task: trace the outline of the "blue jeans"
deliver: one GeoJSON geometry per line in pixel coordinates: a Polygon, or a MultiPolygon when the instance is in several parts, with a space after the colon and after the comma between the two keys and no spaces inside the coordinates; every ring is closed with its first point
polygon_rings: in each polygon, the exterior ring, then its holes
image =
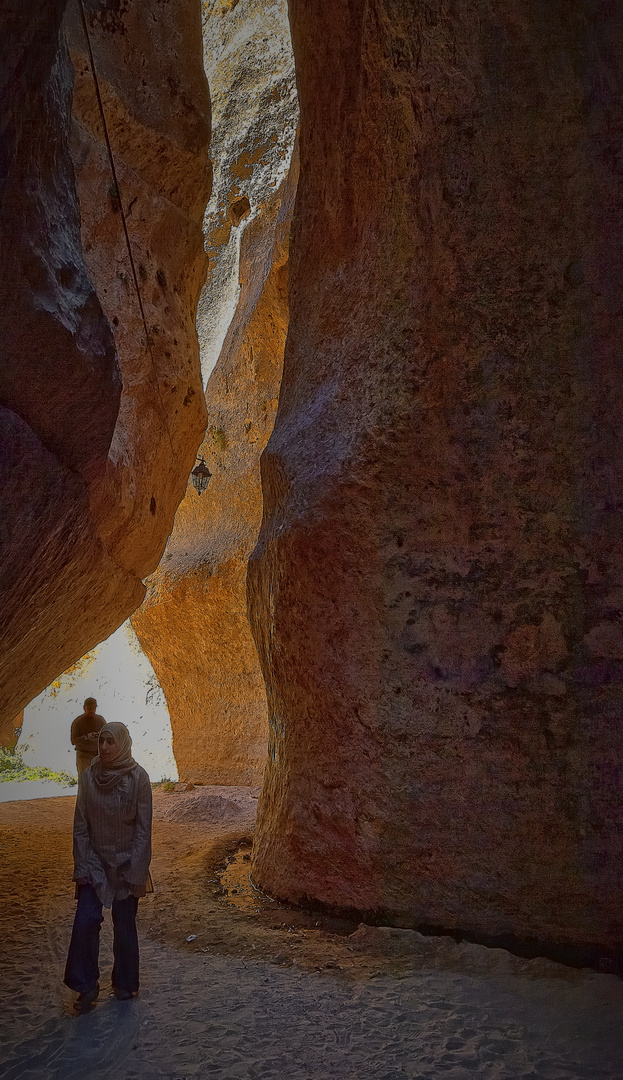
{"type": "MultiPolygon", "coordinates": [[[[78,993],[88,993],[96,986],[99,976],[99,938],[101,925],[103,921],[102,903],[91,885],[80,885],[78,889],[78,900],[64,977],[65,984],[78,993]]],[[[113,901],[112,914],[114,934],[113,945],[114,964],[112,974],[113,987],[118,990],[134,993],[139,989],[139,953],[136,920],[138,898],[129,895],[126,899],[113,901]]]]}

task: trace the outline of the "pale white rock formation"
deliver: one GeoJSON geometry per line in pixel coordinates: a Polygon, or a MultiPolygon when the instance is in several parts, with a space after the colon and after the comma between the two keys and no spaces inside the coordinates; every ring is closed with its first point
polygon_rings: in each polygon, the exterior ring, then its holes
{"type": "Polygon", "coordinates": [[[239,299],[239,263],[241,238],[245,225],[261,213],[267,200],[279,187],[289,171],[298,120],[298,103],[286,0],[238,0],[204,0],[203,7],[204,63],[210,87],[212,106],[212,134],[210,153],[213,165],[213,186],[204,221],[206,248],[210,260],[206,281],[199,301],[197,324],[204,386],[217,361],[239,299]],[[250,208],[238,205],[246,198],[250,208]]]}

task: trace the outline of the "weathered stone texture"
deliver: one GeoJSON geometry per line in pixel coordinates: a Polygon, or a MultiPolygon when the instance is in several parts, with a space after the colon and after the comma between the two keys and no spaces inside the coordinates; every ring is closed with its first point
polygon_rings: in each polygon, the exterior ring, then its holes
{"type": "Polygon", "coordinates": [[[226,0],[203,0],[204,62],[209,81],[213,110],[213,125],[210,152],[214,165],[214,183],[204,225],[209,264],[196,319],[205,384],[215,366],[239,300],[239,256],[244,227],[239,224],[262,213],[265,203],[273,201],[275,193],[288,173],[298,120],[298,105],[286,0],[239,0],[235,5],[226,0]]]}
{"type": "Polygon", "coordinates": [[[623,746],[622,392],[621,339],[623,208],[619,143],[623,124],[623,23],[614,5],[556,4],[383,0],[289,0],[301,111],[301,178],[295,213],[290,275],[291,318],[277,422],[262,460],[265,518],[248,574],[252,622],[268,690],[271,742],[254,855],[254,877],[271,895],[389,913],[404,925],[425,924],[610,948],[623,944],[623,839],[620,828],[623,746]]]}
{"type": "Polygon", "coordinates": [[[204,26],[206,57],[214,109],[215,190],[204,222],[211,264],[197,319],[205,372],[212,371],[206,390],[208,429],[200,451],[213,475],[206,493],[199,496],[191,485],[180,507],[163,561],[148,583],[147,600],[133,618],[133,626],[164,690],[171,715],[174,750],[181,780],[223,784],[259,784],[265,767],[268,733],[265,689],[246,612],[246,573],[248,557],[255,545],[262,517],[259,458],[271,431],[277,404],[288,318],[287,269],[290,224],[297,177],[297,160],[290,164],[298,114],[285,2],[266,5],[258,0],[243,0],[231,11],[213,3],[204,26]],[[221,349],[219,331],[226,316],[231,273],[239,293],[235,313],[221,349]]]}
{"type": "Polygon", "coordinates": [[[17,413],[64,466],[82,473],[101,470],[116,420],[121,384],[112,334],[86,271],[80,245],[78,208],[67,138],[72,75],[60,28],[64,2],[57,0],[34,12],[16,2],[4,5],[0,77],[2,121],[0,254],[2,275],[0,313],[3,357],[0,372],[0,403],[17,413]]]}
{"type": "Polygon", "coordinates": [[[71,69],[59,30],[64,3],[52,3],[32,9],[17,3],[3,9],[1,70],[2,150],[0,228],[0,333],[3,354],[0,369],[0,490],[2,494],[0,573],[2,620],[0,631],[0,722],[11,724],[20,708],[92,640],[90,635],[103,631],[103,611],[112,594],[119,605],[130,608],[141,600],[142,586],[108,559],[88,510],[88,482],[101,477],[117,414],[121,384],[112,335],[88,276],[81,254],[78,210],[68,145],[71,69]]]}
{"type": "Polygon", "coordinates": [[[200,8],[193,0],[152,0],[146,5],[89,0],[85,5],[98,77],[151,345],[148,349],[118,207],[78,7],[74,3],[67,9],[66,26],[75,75],[73,106],[72,149],[81,208],[82,239],[88,268],[113,329],[124,382],[119,413],[104,482],[91,498],[103,537],[117,563],[142,577],[156,569],[206,424],[194,316],[206,269],[201,222],[210,191],[211,169],[208,154],[211,109],[202,63],[200,8]]]}
{"type": "MultiPolygon", "coordinates": [[[[114,148],[117,123],[132,134],[136,188],[128,214],[150,218],[150,239],[157,257],[156,232],[166,232],[161,245],[175,248],[164,272],[172,313],[181,308],[180,358],[172,359],[153,346],[161,384],[158,392],[136,332],[131,345],[125,335],[135,316],[119,215],[113,216],[102,165],[98,174],[96,138],[88,129],[95,116],[84,70],[78,71],[76,105],[85,126],[77,143],[84,246],[102,246],[84,266],[79,210],[69,144],[72,71],[60,26],[66,4],[52,0],[44,5],[4,4],[0,40],[1,119],[0,168],[0,331],[3,353],[0,375],[0,489],[2,496],[0,568],[1,618],[0,724],[11,723],[21,708],[62,671],[116,628],[145,594],[140,576],[152,570],[162,550],[205,423],[196,349],[191,343],[193,312],[203,274],[200,222],[210,184],[205,162],[209,127],[209,98],[201,64],[199,11],[190,0],[178,0],[175,13],[183,32],[181,41],[167,25],[173,4],[134,5],[132,17],[124,4],[86,3],[97,57],[101,60],[105,103],[110,107],[114,148]],[[140,80],[145,100],[123,113],[124,63],[140,54],[143,58],[140,80]],[[167,174],[148,202],[142,170],[150,163],[152,184],[156,184],[156,160],[165,145],[175,147],[166,158],[167,174]],[[160,86],[177,77],[179,100],[173,106],[160,86]],[[175,163],[189,190],[179,197],[171,179],[175,163]],[[108,317],[121,328],[120,366],[108,317]],[[125,277],[124,289],[109,297],[107,290],[118,273],[125,277]],[[177,204],[157,218],[153,203],[177,204]],[[161,428],[167,425],[177,446],[174,455],[161,428]],[[184,410],[184,397],[196,403],[184,410]]],[[[166,303],[146,292],[145,307],[156,339],[155,308],[164,321],[166,303]]],[[[126,87],[129,98],[140,98],[137,86],[126,87]]],[[[122,185],[127,164],[119,154],[122,185]]]]}

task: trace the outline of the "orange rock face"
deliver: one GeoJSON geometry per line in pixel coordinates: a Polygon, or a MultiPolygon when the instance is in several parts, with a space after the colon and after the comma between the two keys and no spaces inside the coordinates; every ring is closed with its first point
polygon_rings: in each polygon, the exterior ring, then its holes
{"type": "Polygon", "coordinates": [[[199,495],[191,485],[176,515],[175,528],[158,572],[149,580],[147,598],[131,622],[164,690],[172,722],[174,752],[181,780],[215,784],[254,784],[262,781],[268,737],[265,689],[246,612],[246,575],[248,558],[256,542],[263,513],[258,459],[271,432],[275,414],[287,327],[287,265],[290,219],[296,180],[294,169],[285,184],[243,236],[240,265],[241,295],[238,309],[206,391],[209,425],[200,452],[213,476],[205,493],[199,495]]]}
{"type": "Polygon", "coordinates": [[[73,152],[79,175],[82,232],[69,144],[72,71],[60,29],[65,3],[53,1],[40,7],[10,3],[3,14],[2,54],[3,110],[0,315],[4,355],[0,383],[1,592],[2,596],[0,724],[11,724],[19,710],[57,675],[116,628],[139,603],[145,591],[140,577],[154,569],[165,542],[205,424],[193,316],[204,269],[200,224],[210,185],[206,158],[209,133],[209,97],[202,69],[199,14],[191,0],[146,5],[113,15],[108,4],[86,3],[119,172],[138,263],[154,358],[148,357],[108,173],[105,168],[91,85],[74,41],[77,71],[73,152]],[[143,61],[140,76],[133,61],[140,51],[143,61]],[[82,256],[90,246],[88,271],[82,256]],[[110,322],[118,335],[118,357],[110,322]],[[142,231],[132,224],[149,221],[142,231]]]}
{"type": "Polygon", "coordinates": [[[211,151],[215,165],[215,187],[204,224],[211,262],[197,320],[204,370],[211,373],[206,390],[208,428],[200,451],[213,475],[206,493],[199,496],[190,483],[159,569],[149,581],[146,601],[131,621],[164,689],[171,718],[174,751],[181,779],[220,785],[261,783],[268,740],[266,694],[246,611],[246,573],[248,557],[255,545],[262,517],[259,457],[271,432],[277,404],[288,318],[287,269],[291,216],[297,177],[297,161],[289,165],[298,116],[285,3],[243,0],[233,10],[218,2],[206,17],[204,28],[206,59],[214,105],[214,133],[211,151]],[[221,349],[219,332],[237,288],[239,292],[233,318],[221,349]]]}
{"type": "Polygon", "coordinates": [[[562,23],[558,5],[506,0],[462,6],[444,2],[290,0],[301,114],[301,178],[295,213],[290,275],[291,318],[277,422],[262,461],[265,519],[248,574],[252,623],[268,691],[271,741],[254,854],[254,879],[272,895],[388,914],[399,922],[613,949],[623,944],[623,842],[620,831],[623,688],[621,606],[623,596],[620,323],[623,235],[620,161],[611,136],[623,122],[622,29],[613,7],[569,3],[562,23]]]}

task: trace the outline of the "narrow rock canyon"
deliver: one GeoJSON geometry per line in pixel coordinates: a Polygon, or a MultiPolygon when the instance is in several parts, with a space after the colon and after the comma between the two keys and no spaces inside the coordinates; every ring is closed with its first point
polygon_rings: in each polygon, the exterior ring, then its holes
{"type": "Polygon", "coordinates": [[[0,218],[3,365],[0,373],[2,657],[0,727],[9,743],[20,711],[46,684],[134,612],[133,625],[167,695],[180,777],[209,784],[258,784],[269,745],[252,861],[252,879],[271,896],[410,927],[439,929],[590,962],[623,950],[623,725],[623,506],[621,320],[623,285],[623,20],[614,4],[474,0],[332,0],[214,0],[84,1],[121,193],[112,181],[79,9],[54,0],[37,8],[8,0],[1,43],[0,218]],[[187,483],[199,447],[213,477],[203,496],[187,483]],[[121,206],[132,243],[147,335],[126,250],[121,206]],[[210,105],[203,60],[213,87],[215,126],[210,149],[210,105]]]}
{"type": "Polygon", "coordinates": [[[623,505],[621,323],[623,223],[620,135],[623,125],[623,24],[615,5],[557,4],[376,0],[366,3],[290,0],[301,114],[301,170],[290,260],[290,320],[277,422],[262,459],[264,522],[249,573],[249,600],[269,700],[270,750],[255,843],[254,878],[270,895],[366,911],[406,926],[440,926],[486,937],[514,936],[552,945],[615,950],[623,944],[623,839],[620,828],[623,748],[623,570],[620,510],[623,505]]]}

